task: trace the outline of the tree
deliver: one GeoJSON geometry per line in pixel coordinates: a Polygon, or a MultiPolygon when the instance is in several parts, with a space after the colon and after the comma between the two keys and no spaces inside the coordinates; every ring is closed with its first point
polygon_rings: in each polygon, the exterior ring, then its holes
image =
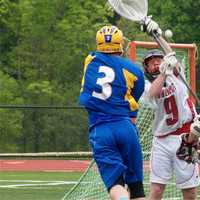
{"type": "Polygon", "coordinates": [[[15,74],[15,72],[8,66],[10,65],[9,54],[16,45],[17,47],[18,41],[18,37],[19,35],[21,14],[18,5],[18,0],[13,1],[7,0],[0,0],[0,25],[1,29],[0,40],[0,66],[5,72],[9,72],[11,74],[15,74]]]}
{"type": "MultiPolygon", "coordinates": [[[[18,145],[21,136],[22,126],[23,113],[18,110],[14,110],[16,111],[10,110],[0,109],[0,151],[3,152],[14,152],[19,150],[20,149],[18,145]]],[[[1,71],[0,72],[0,104],[3,105],[16,105],[23,104],[23,100],[20,93],[18,89],[19,88],[17,82],[12,78],[11,78],[7,75],[1,71]]]]}
{"type": "MultiPolygon", "coordinates": [[[[94,48],[96,31],[98,26],[102,26],[106,21],[106,12],[101,2],[95,3],[92,1],[78,1],[51,0],[53,1],[45,0],[41,1],[33,0],[21,0],[19,5],[21,13],[20,33],[17,45],[9,55],[10,57],[9,68],[16,72],[15,77],[19,84],[19,88],[25,104],[32,105],[72,105],[77,103],[80,85],[80,79],[82,71],[82,62],[88,51],[94,48]],[[95,9],[97,13],[90,12],[95,9]]],[[[49,148],[45,143],[49,138],[55,138],[50,142],[54,143],[61,151],[60,147],[70,149],[73,145],[65,146],[63,142],[67,142],[64,138],[69,138],[77,135],[77,124],[71,124],[71,116],[77,116],[74,110],[66,115],[66,111],[60,111],[64,114],[57,115],[55,111],[45,110],[35,110],[31,111],[23,111],[26,116],[23,120],[23,132],[22,141],[23,151],[40,151],[49,148]],[[63,127],[60,122],[60,116],[65,116],[67,120],[64,125],[65,129],[60,140],[63,144],[56,145],[57,130],[63,127]],[[50,125],[54,119],[54,128],[50,125]]],[[[77,140],[77,147],[81,141],[85,141],[80,136],[77,140]]],[[[80,132],[86,139],[87,137],[86,132],[80,132]]],[[[80,122],[85,124],[85,121],[80,122]]]]}
{"type": "MultiPolygon", "coordinates": [[[[78,1],[70,0],[0,0],[0,25],[1,29],[0,40],[0,77],[6,84],[0,94],[0,104],[8,104],[45,105],[52,106],[56,105],[63,106],[77,105],[83,68],[83,61],[89,51],[95,50],[95,35],[97,30],[104,25],[109,24],[115,24],[123,30],[125,36],[131,40],[152,40],[147,34],[140,31],[139,25],[135,23],[118,16],[116,13],[107,10],[105,6],[106,0],[80,0],[78,1]]],[[[87,138],[87,124],[86,113],[79,110],[28,109],[20,110],[6,110],[0,109],[1,132],[3,130],[2,141],[11,134],[13,140],[8,142],[9,146],[15,147],[10,151],[46,151],[56,150],[63,151],[68,150],[89,149],[86,144],[87,138]],[[8,122],[8,117],[11,118],[8,122]],[[15,135],[14,130],[17,130],[15,135]]],[[[174,41],[177,42],[189,43],[194,42],[199,46],[199,32],[197,31],[199,14],[198,9],[200,2],[189,0],[187,2],[166,0],[164,4],[160,1],[153,0],[149,2],[149,14],[152,14],[154,19],[158,21],[163,30],[170,28],[174,33],[174,41]]],[[[4,143],[3,149],[9,149],[4,143]]]]}
{"type": "MultiPolygon", "coordinates": [[[[186,1],[178,0],[176,1],[168,0],[164,3],[160,1],[159,1],[154,0],[150,1],[150,11],[149,13],[153,15],[154,18],[158,21],[164,31],[168,28],[172,30],[174,34],[173,39],[176,43],[196,43],[199,51],[200,39],[200,34],[198,28],[199,24],[200,12],[199,14],[200,1],[194,1],[190,0],[186,1]]],[[[198,68],[197,69],[197,85],[199,85],[199,80],[200,74],[198,68]]],[[[197,86],[198,92],[199,97],[200,95],[200,91],[198,87],[197,86]]]]}

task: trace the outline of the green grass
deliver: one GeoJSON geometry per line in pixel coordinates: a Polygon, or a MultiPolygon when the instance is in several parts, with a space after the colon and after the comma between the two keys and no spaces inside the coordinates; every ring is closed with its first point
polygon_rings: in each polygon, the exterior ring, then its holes
{"type": "Polygon", "coordinates": [[[0,172],[0,199],[3,200],[60,200],[69,189],[74,185],[73,183],[69,184],[69,181],[77,181],[80,177],[82,173],[54,172],[0,172]]]}
{"type": "MultiPolygon", "coordinates": [[[[64,195],[74,186],[74,183],[69,183],[73,181],[77,182],[80,177],[81,177],[82,173],[78,172],[75,173],[71,172],[0,172],[0,200],[61,200],[64,195]],[[55,185],[49,185],[53,183],[55,185]]],[[[164,196],[164,200],[178,200],[182,199],[180,191],[174,189],[176,184],[172,183],[167,186],[164,196]],[[172,192],[173,194],[173,199],[172,196],[172,192]]],[[[148,173],[145,173],[145,178],[144,183],[147,194],[149,190],[148,177],[148,173]]],[[[198,199],[200,198],[198,195],[198,199]]]]}

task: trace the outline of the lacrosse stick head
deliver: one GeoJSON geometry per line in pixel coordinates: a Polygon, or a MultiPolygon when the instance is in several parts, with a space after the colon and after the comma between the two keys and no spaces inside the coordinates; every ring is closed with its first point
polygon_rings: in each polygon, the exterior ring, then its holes
{"type": "Polygon", "coordinates": [[[132,21],[140,22],[144,20],[147,15],[148,9],[148,1],[146,0],[108,0],[109,3],[112,8],[120,15],[132,21]]]}
{"type": "Polygon", "coordinates": [[[98,31],[97,32],[96,37],[96,41],[97,51],[105,53],[122,53],[123,51],[123,35],[122,31],[115,26],[104,26],[98,31]]]}

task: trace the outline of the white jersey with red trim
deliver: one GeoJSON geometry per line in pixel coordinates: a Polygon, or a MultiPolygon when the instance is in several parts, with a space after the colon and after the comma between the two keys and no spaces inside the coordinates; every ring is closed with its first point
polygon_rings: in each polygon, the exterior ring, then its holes
{"type": "Polygon", "coordinates": [[[142,98],[143,103],[146,104],[154,110],[154,119],[152,128],[153,130],[153,134],[156,136],[163,136],[175,131],[179,128],[181,128],[185,123],[190,122],[191,122],[196,114],[195,106],[189,98],[188,91],[187,87],[184,84],[177,76],[173,75],[171,76],[167,76],[166,80],[165,85],[162,89],[159,98],[152,98],[148,95],[151,84],[149,81],[146,81],[145,87],[145,91],[142,98]]]}

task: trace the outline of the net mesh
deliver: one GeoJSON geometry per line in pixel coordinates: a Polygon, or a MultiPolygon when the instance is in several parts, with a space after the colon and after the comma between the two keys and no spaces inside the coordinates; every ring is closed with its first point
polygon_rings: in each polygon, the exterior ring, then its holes
{"type": "MultiPolygon", "coordinates": [[[[77,185],[76,185],[67,193],[65,195],[62,200],[78,200],[76,199],[83,200],[105,200],[109,199],[106,189],[101,179],[94,161],[92,161],[90,165],[79,181],[77,185]]],[[[145,106],[140,102],[141,107],[138,113],[137,125],[140,131],[140,139],[142,146],[143,150],[144,166],[144,184],[146,195],[148,195],[149,191],[149,162],[150,154],[152,139],[152,132],[151,125],[153,118],[153,113],[151,109],[145,106]]],[[[191,55],[188,48],[186,46],[182,48],[173,48],[178,58],[186,67],[186,77],[188,82],[190,82],[190,60],[192,56],[194,60],[196,55],[191,55]]],[[[181,200],[182,198],[180,190],[176,189],[175,184],[175,178],[173,178],[166,188],[163,199],[166,200],[181,200]]],[[[138,45],[135,49],[134,53],[137,55],[131,55],[136,58],[137,56],[137,65],[141,66],[142,57],[148,49],[148,47],[138,45]]]]}
{"type": "Polygon", "coordinates": [[[133,21],[137,21],[140,22],[143,18],[147,16],[148,8],[148,1],[146,0],[139,0],[141,1],[135,0],[108,0],[109,3],[112,8],[120,15],[128,19],[133,21]]]}

